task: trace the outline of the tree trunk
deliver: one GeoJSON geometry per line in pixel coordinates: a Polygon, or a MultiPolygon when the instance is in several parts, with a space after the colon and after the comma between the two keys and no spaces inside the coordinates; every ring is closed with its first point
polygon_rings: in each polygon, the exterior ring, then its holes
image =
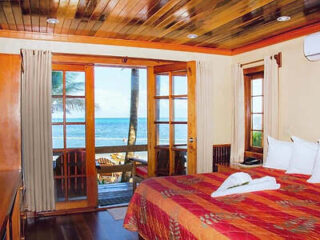
{"type": "MultiPolygon", "coordinates": [[[[131,94],[130,119],[129,123],[128,140],[127,145],[129,146],[134,145],[136,144],[137,130],[138,110],[139,96],[139,73],[138,69],[132,69],[131,72],[131,94]]],[[[129,162],[129,158],[133,157],[135,153],[131,152],[126,152],[125,160],[125,164],[129,162]]],[[[122,182],[127,182],[129,178],[129,174],[123,173],[122,174],[122,182]]]]}

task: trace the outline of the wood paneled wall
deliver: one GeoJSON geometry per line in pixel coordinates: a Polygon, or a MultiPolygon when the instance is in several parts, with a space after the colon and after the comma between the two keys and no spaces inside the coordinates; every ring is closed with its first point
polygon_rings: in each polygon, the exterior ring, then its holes
{"type": "Polygon", "coordinates": [[[21,129],[20,102],[20,90],[21,60],[20,55],[0,54],[0,170],[12,170],[21,168],[21,129]]]}

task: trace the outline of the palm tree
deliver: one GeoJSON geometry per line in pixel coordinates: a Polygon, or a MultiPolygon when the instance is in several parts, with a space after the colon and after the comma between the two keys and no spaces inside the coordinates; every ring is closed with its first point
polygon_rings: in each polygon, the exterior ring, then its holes
{"type": "MultiPolygon", "coordinates": [[[[130,119],[129,123],[128,140],[127,145],[129,146],[134,145],[136,144],[137,132],[138,107],[139,99],[139,70],[137,69],[132,69],[131,72],[131,92],[130,113],[130,119]]],[[[130,158],[134,156],[134,152],[126,152],[125,160],[124,164],[128,163],[130,158]]],[[[124,182],[128,181],[129,176],[125,173],[123,171],[122,176],[122,182],[124,182]]]]}
{"type": "MultiPolygon", "coordinates": [[[[78,74],[77,72],[68,72],[68,74],[66,74],[66,92],[71,95],[76,92],[79,91],[84,91],[85,86],[84,85],[84,81],[82,82],[73,81],[77,78],[78,74]]],[[[62,72],[58,71],[53,71],[52,74],[52,95],[62,95],[63,91],[62,72]]],[[[80,111],[84,109],[85,105],[83,100],[78,98],[73,98],[68,100],[66,104],[66,111],[69,112],[72,110],[80,111]]],[[[63,109],[62,98],[54,98],[52,101],[52,112],[59,112],[63,111],[63,109]]]]}

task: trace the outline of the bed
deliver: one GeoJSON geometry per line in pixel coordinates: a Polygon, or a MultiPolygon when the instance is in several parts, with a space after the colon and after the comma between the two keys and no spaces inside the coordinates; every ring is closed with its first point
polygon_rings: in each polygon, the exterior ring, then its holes
{"type": "Polygon", "coordinates": [[[243,170],[255,178],[265,176],[274,176],[281,185],[281,189],[274,191],[266,191],[228,196],[217,198],[211,198],[210,194],[219,187],[222,182],[235,170],[228,172],[166,177],[147,179],[140,184],[130,202],[123,226],[130,231],[137,231],[142,238],[150,240],[171,239],[185,240],[190,239],[201,239],[205,240],[216,239],[316,239],[320,239],[320,185],[307,183],[308,176],[284,174],[284,171],[259,167],[253,169],[243,170]]]}

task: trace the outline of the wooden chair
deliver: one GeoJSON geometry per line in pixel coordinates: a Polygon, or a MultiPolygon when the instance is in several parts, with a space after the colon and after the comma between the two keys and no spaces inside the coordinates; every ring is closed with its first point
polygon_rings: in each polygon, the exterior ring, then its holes
{"type": "Polygon", "coordinates": [[[132,162],[133,166],[132,174],[133,182],[133,192],[134,192],[136,188],[138,183],[140,183],[145,179],[148,177],[147,161],[142,159],[132,158],[128,159],[132,162]]]}
{"type": "Polygon", "coordinates": [[[131,163],[129,163],[127,164],[114,165],[108,166],[104,165],[96,164],[97,173],[100,174],[111,174],[115,172],[132,172],[133,168],[133,164],[131,163]]]}
{"type": "Polygon", "coordinates": [[[97,174],[105,175],[114,173],[115,172],[130,172],[132,173],[133,185],[133,192],[134,192],[137,186],[137,184],[141,182],[148,177],[147,166],[147,161],[142,159],[130,158],[131,163],[120,165],[116,165],[108,166],[104,165],[96,164],[97,174]]]}

